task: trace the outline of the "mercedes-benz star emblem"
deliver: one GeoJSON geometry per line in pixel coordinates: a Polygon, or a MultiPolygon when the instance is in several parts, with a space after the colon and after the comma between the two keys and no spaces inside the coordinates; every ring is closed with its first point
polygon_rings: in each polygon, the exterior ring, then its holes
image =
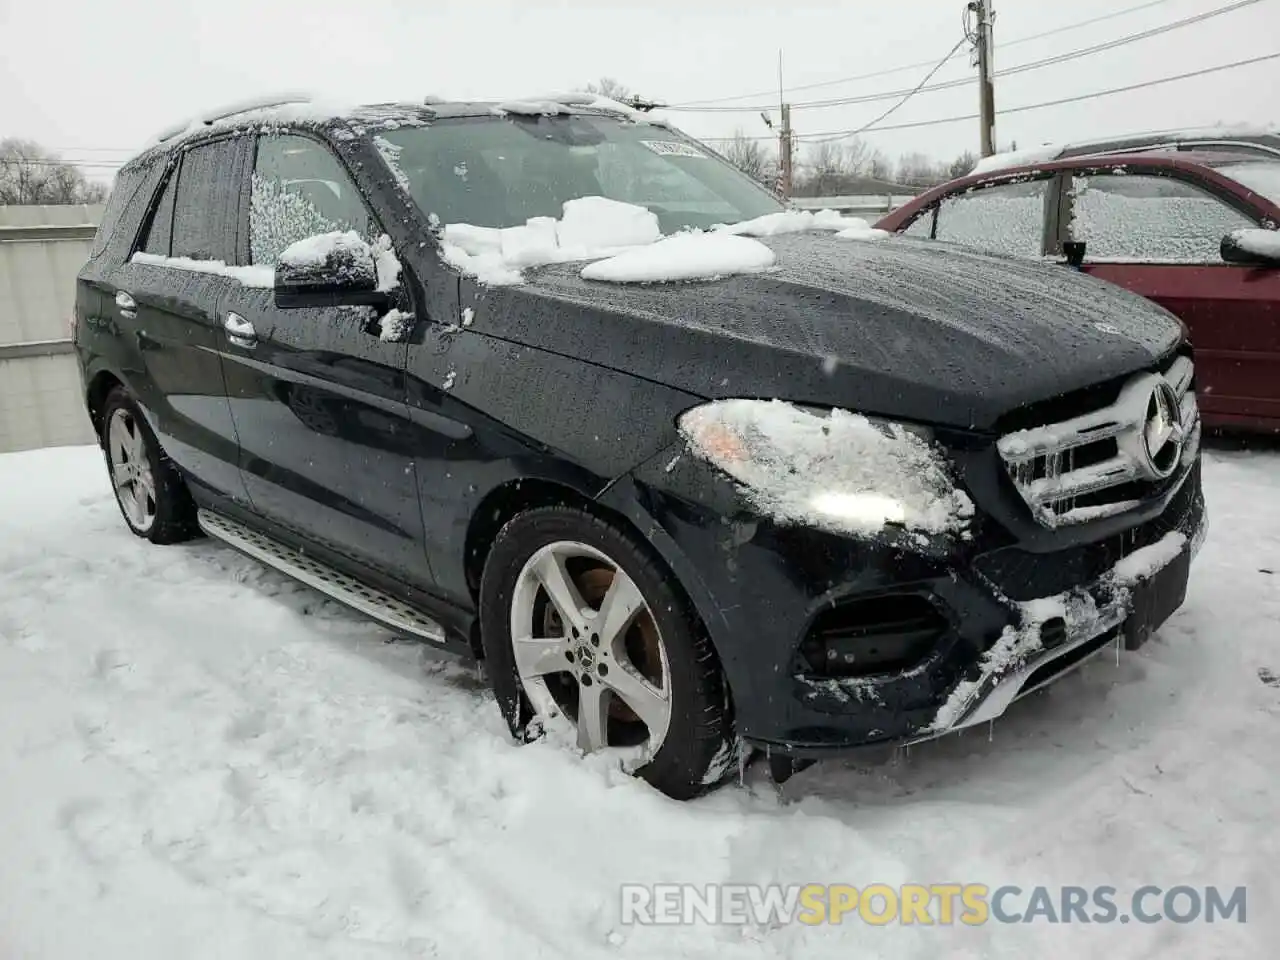
{"type": "Polygon", "coordinates": [[[1146,420],[1143,427],[1144,446],[1149,468],[1155,478],[1162,479],[1169,476],[1179,464],[1184,440],[1184,433],[1181,425],[1179,404],[1171,386],[1163,380],[1153,388],[1147,406],[1146,420]]]}

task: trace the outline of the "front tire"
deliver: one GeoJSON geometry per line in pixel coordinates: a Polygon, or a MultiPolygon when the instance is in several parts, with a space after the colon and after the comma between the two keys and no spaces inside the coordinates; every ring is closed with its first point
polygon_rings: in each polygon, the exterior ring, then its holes
{"type": "Polygon", "coordinates": [[[164,453],[136,403],[122,388],[117,387],[110,392],[104,404],[101,437],[109,475],[117,503],[128,527],[136,535],[156,544],[169,544],[187,540],[197,536],[196,507],[179,472],[164,453]]]}
{"type": "Polygon", "coordinates": [[[574,507],[545,507],[522,513],[503,526],[486,561],[480,591],[482,642],[496,699],[514,737],[531,740],[545,723],[569,721],[584,752],[621,748],[630,754],[639,776],[676,800],[692,798],[718,782],[737,764],[727,692],[721,668],[700,622],[662,565],[634,538],[614,524],[574,507]]]}

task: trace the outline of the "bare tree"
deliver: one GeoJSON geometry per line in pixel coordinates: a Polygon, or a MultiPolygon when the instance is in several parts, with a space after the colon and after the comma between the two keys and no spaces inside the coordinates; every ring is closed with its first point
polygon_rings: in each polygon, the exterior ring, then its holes
{"type": "Polygon", "coordinates": [[[898,181],[905,184],[918,185],[931,185],[935,184],[945,177],[945,172],[928,156],[922,153],[916,152],[902,155],[899,159],[897,170],[898,181]]]}
{"type": "Polygon", "coordinates": [[[60,161],[59,157],[34,142],[12,138],[0,141],[0,204],[62,204],[103,202],[108,190],[104,184],[88,181],[80,170],[74,166],[60,161]]]}
{"type": "Polygon", "coordinates": [[[857,191],[859,182],[866,175],[869,164],[870,150],[868,145],[854,137],[848,140],[820,142],[811,145],[801,158],[800,173],[797,189],[800,195],[831,196],[857,191]]]}
{"type": "Polygon", "coordinates": [[[971,172],[976,165],[977,161],[975,154],[971,151],[967,150],[951,162],[947,171],[949,178],[954,179],[965,176],[971,172]]]}
{"type": "Polygon", "coordinates": [[[733,139],[722,149],[722,155],[736,167],[759,182],[770,185],[776,175],[776,160],[773,154],[760,140],[747,137],[740,127],[734,131],[733,139]]]}
{"type": "Polygon", "coordinates": [[[629,99],[634,95],[632,90],[614,78],[605,76],[594,82],[589,83],[582,89],[586,92],[621,102],[629,99]]]}
{"type": "Polygon", "coordinates": [[[888,181],[892,179],[894,174],[893,162],[879,149],[873,151],[867,159],[866,164],[868,175],[873,179],[881,181],[888,181]]]}

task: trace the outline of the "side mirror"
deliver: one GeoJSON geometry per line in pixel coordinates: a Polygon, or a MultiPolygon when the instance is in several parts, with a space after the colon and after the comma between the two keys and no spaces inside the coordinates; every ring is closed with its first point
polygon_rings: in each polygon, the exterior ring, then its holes
{"type": "Polygon", "coordinates": [[[1067,265],[1077,270],[1081,268],[1085,257],[1086,249],[1086,242],[1082,241],[1064,241],[1062,245],[1064,254],[1066,258],[1067,265]]]}
{"type": "Polygon", "coordinates": [[[365,305],[383,307],[390,303],[390,295],[378,290],[377,270],[373,249],[354,232],[333,232],[308,237],[293,244],[283,251],[275,268],[274,283],[274,297],[276,305],[283,308],[347,305],[365,305]]]}
{"type": "Polygon", "coordinates": [[[1239,229],[1223,237],[1220,246],[1220,254],[1224,262],[1265,267],[1280,267],[1280,231],[1259,229],[1239,229]]]}

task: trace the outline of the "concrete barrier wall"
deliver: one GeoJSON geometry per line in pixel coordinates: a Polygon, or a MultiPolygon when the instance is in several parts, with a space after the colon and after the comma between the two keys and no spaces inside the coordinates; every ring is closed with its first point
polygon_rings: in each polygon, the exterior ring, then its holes
{"type": "Polygon", "coordinates": [[[94,232],[103,212],[100,206],[0,206],[0,453],[42,447],[93,442],[92,431],[83,405],[70,337],[76,274],[88,257],[94,232]]]}

